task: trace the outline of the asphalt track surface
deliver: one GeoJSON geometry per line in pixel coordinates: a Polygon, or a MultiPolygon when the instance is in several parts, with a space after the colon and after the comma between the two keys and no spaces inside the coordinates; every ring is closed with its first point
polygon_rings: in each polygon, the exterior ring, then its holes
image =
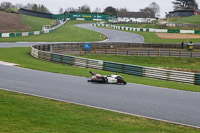
{"type": "Polygon", "coordinates": [[[108,40],[105,42],[122,42],[137,43],[142,43],[144,40],[143,36],[133,33],[121,31],[109,29],[100,28],[93,26],[92,26],[89,24],[76,24],[76,26],[91,30],[96,31],[102,33],[108,37],[108,40]]]}
{"type": "Polygon", "coordinates": [[[97,107],[102,108],[119,111],[127,113],[149,117],[157,119],[180,123],[200,127],[200,93],[183,91],[164,88],[156,87],[134,84],[120,85],[104,84],[95,84],[87,82],[87,78],[83,77],[73,76],[33,70],[12,66],[0,65],[0,88],[7,90],[13,91],[45,97],[75,103],[97,107]]]}

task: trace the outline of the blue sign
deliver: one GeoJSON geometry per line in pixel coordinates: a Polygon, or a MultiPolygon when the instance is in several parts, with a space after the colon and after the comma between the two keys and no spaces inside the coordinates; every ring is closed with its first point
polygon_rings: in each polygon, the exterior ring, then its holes
{"type": "Polygon", "coordinates": [[[91,50],[91,43],[84,43],[84,50],[89,50],[87,51],[91,50]]]}

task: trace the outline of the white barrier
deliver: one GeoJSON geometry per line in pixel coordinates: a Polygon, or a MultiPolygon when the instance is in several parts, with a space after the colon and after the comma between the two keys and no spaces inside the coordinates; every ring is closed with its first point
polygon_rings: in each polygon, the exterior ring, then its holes
{"type": "Polygon", "coordinates": [[[173,81],[187,83],[194,84],[195,78],[195,73],[187,72],[177,71],[171,70],[161,69],[148,67],[144,67],[143,70],[143,77],[145,77],[159,79],[171,81],[173,81]]]}
{"type": "Polygon", "coordinates": [[[194,34],[196,32],[193,30],[180,30],[180,33],[187,34],[187,33],[190,34],[194,34]]]}
{"type": "Polygon", "coordinates": [[[28,32],[22,32],[22,36],[28,36],[28,32]]]}
{"type": "Polygon", "coordinates": [[[40,33],[40,31],[34,31],[34,35],[39,35],[40,33]]]}
{"type": "Polygon", "coordinates": [[[2,33],[2,37],[7,37],[5,38],[10,37],[9,34],[10,33],[2,33]]]}

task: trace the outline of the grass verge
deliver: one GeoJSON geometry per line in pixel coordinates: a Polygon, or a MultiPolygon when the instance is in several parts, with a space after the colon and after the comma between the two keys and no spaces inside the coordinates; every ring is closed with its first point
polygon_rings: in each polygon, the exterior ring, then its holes
{"type": "Polygon", "coordinates": [[[166,57],[148,57],[138,56],[114,55],[100,55],[88,54],[88,55],[81,56],[85,58],[90,58],[100,60],[115,62],[127,64],[137,65],[142,66],[151,67],[164,68],[176,70],[180,70],[184,71],[200,73],[200,59],[198,58],[188,58],[166,57]]]}
{"type": "Polygon", "coordinates": [[[196,16],[186,17],[173,17],[169,19],[170,22],[177,23],[193,24],[200,24],[200,20],[199,22],[200,18],[200,15],[194,15],[196,16]]]}
{"type": "Polygon", "coordinates": [[[194,133],[200,132],[200,130],[188,127],[181,126],[163,122],[151,120],[134,116],[127,115],[103,110],[66,103],[47,99],[41,98],[0,90],[0,113],[1,117],[0,126],[0,132],[4,133],[5,132],[13,132],[18,133],[27,132],[31,133],[40,132],[44,133],[51,132],[61,133],[65,132],[76,133],[86,133],[90,132],[107,133],[105,132],[113,133],[124,132],[129,133],[133,132],[142,133],[146,132],[151,133],[158,133],[162,132],[177,133],[187,132],[194,133]]]}
{"type": "MultiPolygon", "coordinates": [[[[91,69],[74,67],[62,64],[58,64],[50,62],[40,60],[36,59],[29,55],[30,53],[30,48],[1,48],[0,51],[0,60],[14,63],[18,64],[22,67],[38,70],[52,72],[57,73],[61,73],[71,75],[75,75],[79,76],[90,77],[89,70],[95,71],[104,75],[109,75],[114,73],[112,72],[105,71],[99,70],[93,70],[91,69]]],[[[160,80],[153,79],[135,76],[124,74],[119,74],[122,75],[127,82],[154,86],[169,88],[174,89],[184,90],[189,91],[200,92],[200,86],[188,84],[181,83],[168,81],[160,80]]]]}
{"type": "Polygon", "coordinates": [[[184,30],[200,30],[200,28],[196,27],[197,28],[189,27],[169,27],[164,25],[152,24],[115,24],[118,26],[135,27],[133,28],[148,28],[163,29],[177,30],[181,30],[179,29],[184,30]]]}
{"type": "Polygon", "coordinates": [[[68,21],[65,25],[51,33],[47,34],[38,35],[32,36],[21,37],[5,38],[0,38],[0,42],[88,42],[101,41],[106,39],[104,35],[100,33],[82,28],[74,26],[74,24],[85,23],[90,23],[94,21],[68,21]],[[99,36],[100,35],[102,36],[99,36]]]}

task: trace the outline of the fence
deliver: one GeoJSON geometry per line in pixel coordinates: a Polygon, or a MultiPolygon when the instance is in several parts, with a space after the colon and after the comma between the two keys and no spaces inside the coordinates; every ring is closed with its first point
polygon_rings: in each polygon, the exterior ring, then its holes
{"type": "Polygon", "coordinates": [[[200,27],[200,25],[198,24],[188,24],[174,23],[167,23],[166,26],[173,27],[189,27],[196,28],[200,27]]]}
{"type": "MultiPolygon", "coordinates": [[[[92,48],[101,49],[119,49],[128,48],[126,49],[133,48],[143,48],[154,49],[152,48],[161,49],[178,49],[178,50],[182,49],[181,43],[167,44],[160,44],[144,43],[130,43],[114,42],[103,42],[97,43],[99,42],[96,42],[92,43],[92,48]]],[[[52,44],[51,46],[55,51],[56,52],[60,51],[71,50],[73,49],[78,50],[83,48],[84,43],[62,43],[60,44],[52,44]]],[[[194,49],[200,49],[200,43],[194,43],[194,49]]],[[[184,45],[184,50],[186,47],[186,45],[184,45]]]]}
{"type": "MultiPolygon", "coordinates": [[[[92,43],[92,49],[89,51],[83,51],[83,43],[71,43],[67,44],[62,44],[52,45],[51,48],[51,52],[61,53],[65,54],[76,55],[97,54],[104,54],[119,55],[123,55],[142,56],[158,56],[177,57],[188,57],[199,58],[200,56],[200,51],[187,51],[180,48],[178,48],[182,46],[179,44],[173,44],[175,45],[169,44],[162,44],[165,46],[163,46],[160,44],[155,44],[135,43],[92,43]],[[172,48],[170,49],[165,49],[167,48],[172,48]]],[[[195,46],[196,48],[200,46],[197,43],[195,46]]]]}
{"type": "Polygon", "coordinates": [[[65,51],[66,54],[69,54],[74,55],[72,54],[78,55],[95,54],[104,54],[117,55],[121,55],[142,56],[156,56],[173,57],[187,57],[200,58],[200,52],[186,51],[181,51],[183,50],[178,51],[174,50],[170,50],[154,49],[93,49],[90,51],[84,51],[80,50],[79,52],[75,52],[75,50],[71,51],[65,51]]]}
{"type": "Polygon", "coordinates": [[[146,28],[136,28],[132,27],[118,26],[114,25],[102,24],[90,24],[93,26],[100,26],[109,27],[115,29],[123,30],[134,31],[139,31],[150,32],[154,32],[161,33],[159,32],[166,33],[180,33],[184,34],[187,33],[196,34],[200,34],[200,31],[198,30],[178,30],[162,29],[146,28]]]}
{"type": "Polygon", "coordinates": [[[123,73],[137,76],[144,77],[159,79],[164,80],[173,81],[186,83],[200,85],[200,75],[199,73],[195,73],[178,71],[161,69],[148,67],[138,66],[126,64],[97,60],[90,59],[60,54],[50,52],[46,52],[50,50],[52,46],[55,46],[55,44],[50,44],[52,45],[40,45],[32,46],[31,55],[36,58],[64,64],[81,67],[97,69],[115,72],[123,73]]]}
{"type": "Polygon", "coordinates": [[[39,31],[23,32],[11,33],[0,33],[0,39],[1,37],[4,38],[14,37],[23,36],[30,36],[34,35],[45,34],[55,32],[53,31],[60,27],[64,25],[67,21],[65,21],[55,26],[50,29],[43,30],[39,31]]]}

